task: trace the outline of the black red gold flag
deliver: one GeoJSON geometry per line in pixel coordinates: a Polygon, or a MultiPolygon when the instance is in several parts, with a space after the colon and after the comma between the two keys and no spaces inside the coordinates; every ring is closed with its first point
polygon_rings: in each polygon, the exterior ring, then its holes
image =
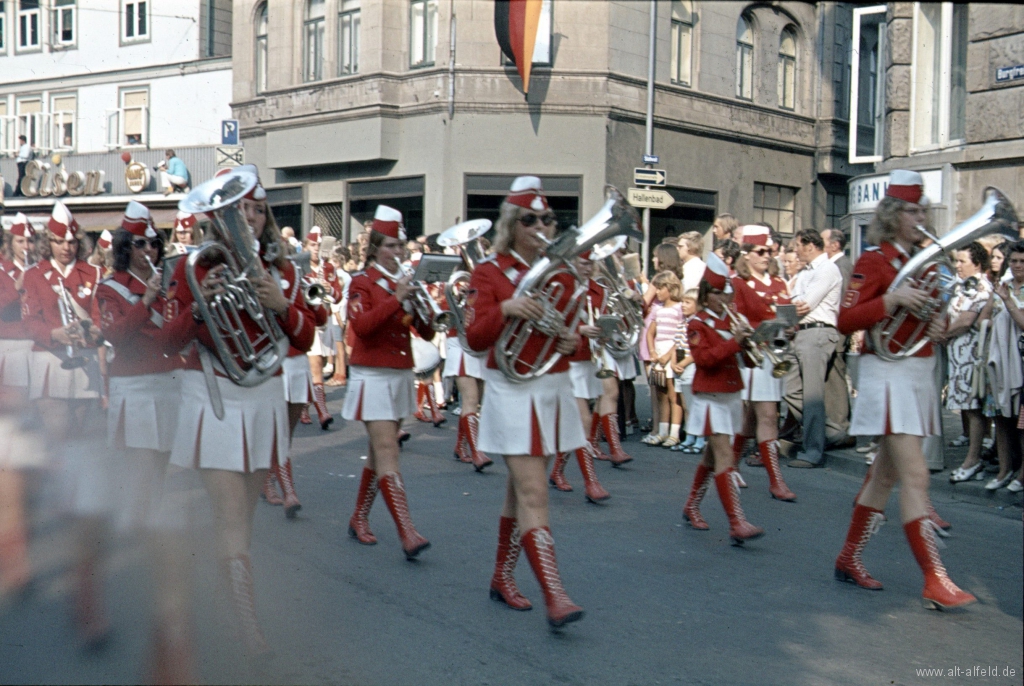
{"type": "Polygon", "coordinates": [[[528,93],[532,59],[541,14],[542,0],[495,0],[495,31],[498,42],[503,52],[513,60],[522,79],[524,93],[528,93]]]}

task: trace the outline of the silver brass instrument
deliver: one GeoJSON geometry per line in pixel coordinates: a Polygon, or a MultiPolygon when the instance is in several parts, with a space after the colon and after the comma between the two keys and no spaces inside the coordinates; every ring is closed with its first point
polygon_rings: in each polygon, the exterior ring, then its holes
{"type": "Polygon", "coordinates": [[[320,281],[308,278],[307,275],[313,273],[311,265],[311,254],[307,251],[286,256],[293,265],[298,276],[302,281],[302,293],[306,304],[312,307],[318,307],[325,303],[333,305],[334,299],[329,290],[320,281]]]}
{"type": "MultiPolygon", "coordinates": [[[[446,333],[454,324],[454,314],[450,311],[443,311],[431,295],[422,281],[415,280],[410,282],[412,289],[407,300],[416,316],[420,321],[429,325],[435,332],[446,333]]],[[[413,270],[402,265],[402,271],[407,275],[412,276],[413,270]]]]}
{"type": "Polygon", "coordinates": [[[587,290],[586,284],[581,284],[572,262],[579,254],[618,234],[641,238],[642,234],[638,231],[639,219],[635,210],[626,203],[617,189],[610,185],[605,187],[605,202],[597,214],[578,229],[568,229],[548,244],[543,257],[536,261],[520,281],[512,297],[533,297],[544,309],[544,316],[539,320],[512,318],[506,325],[494,346],[496,365],[511,382],[525,382],[538,377],[550,370],[562,355],[556,351],[557,338],[575,330],[582,317],[582,300],[587,290]],[[522,361],[522,353],[534,332],[547,337],[534,363],[522,361]],[[575,281],[575,287],[562,305],[568,287],[558,279],[567,274],[575,281]]]}
{"type": "MultiPolygon", "coordinates": [[[[764,341],[757,341],[756,332],[751,331],[751,336],[747,338],[744,344],[744,351],[759,367],[764,364],[764,360],[768,359],[772,366],[771,375],[777,379],[785,376],[792,370],[792,362],[781,358],[771,345],[764,341]]],[[[728,306],[723,310],[735,329],[751,329],[749,322],[745,318],[734,312],[728,306]]],[[[763,322],[762,326],[767,323],[771,322],[763,322]]]]}
{"type": "Polygon", "coordinates": [[[614,356],[621,356],[627,354],[636,348],[643,328],[643,315],[641,306],[629,296],[630,290],[618,267],[613,255],[625,246],[627,239],[625,235],[620,235],[600,244],[591,250],[591,258],[596,268],[594,280],[606,290],[605,310],[612,315],[617,315],[620,319],[618,331],[605,340],[605,345],[614,356]]]}
{"type": "MultiPolygon", "coordinates": [[[[58,305],[62,325],[66,331],[77,325],[82,329],[84,335],[88,336],[88,321],[81,320],[76,313],[75,307],[70,295],[65,288],[63,280],[58,277],[60,291],[58,297],[58,305]]],[[[85,352],[75,345],[66,345],[66,358],[61,361],[61,369],[69,370],[83,367],[89,362],[85,352]]]]}
{"type": "MultiPolygon", "coordinates": [[[[194,214],[206,214],[212,223],[212,231],[215,241],[206,241],[195,251],[188,254],[185,270],[188,284],[199,312],[213,340],[214,353],[231,381],[239,386],[248,387],[259,385],[276,374],[288,352],[289,342],[277,322],[275,313],[262,306],[251,279],[263,279],[266,273],[258,253],[258,245],[239,203],[259,183],[256,174],[245,170],[236,170],[196,186],[179,204],[179,209],[194,214]],[[225,264],[221,274],[224,292],[205,298],[195,269],[201,261],[205,264],[225,264]],[[257,332],[251,338],[245,327],[246,316],[257,326],[257,332]]],[[[218,401],[214,397],[217,382],[209,378],[213,369],[207,370],[208,388],[216,410],[218,401]]]]}
{"type": "MultiPolygon", "coordinates": [[[[595,376],[600,379],[609,378],[615,375],[615,371],[607,365],[604,346],[596,341],[591,340],[590,345],[592,356],[592,361],[597,368],[595,376]]],[[[593,306],[591,298],[588,295],[587,302],[588,325],[593,327],[597,325],[595,320],[593,306]]]]}
{"type": "Polygon", "coordinates": [[[463,315],[467,293],[472,271],[485,256],[479,239],[491,229],[492,221],[485,219],[477,219],[456,224],[438,235],[437,244],[443,247],[457,247],[465,262],[467,269],[454,271],[445,285],[445,295],[456,331],[462,348],[465,353],[479,357],[487,354],[474,351],[469,345],[467,340],[463,315]]]}
{"type": "Polygon", "coordinates": [[[962,248],[981,237],[994,233],[1000,233],[1012,240],[1017,240],[1018,218],[1012,205],[1002,192],[991,186],[984,191],[984,203],[978,212],[940,238],[933,236],[922,227],[918,227],[931,241],[930,245],[918,251],[900,270],[886,292],[892,293],[906,285],[929,294],[928,302],[916,312],[900,305],[890,315],[870,329],[869,336],[873,350],[879,358],[889,361],[896,361],[912,356],[928,343],[927,330],[934,317],[944,315],[957,283],[956,270],[949,253],[962,248]],[[905,342],[896,341],[897,334],[908,322],[913,326],[905,342]]]}

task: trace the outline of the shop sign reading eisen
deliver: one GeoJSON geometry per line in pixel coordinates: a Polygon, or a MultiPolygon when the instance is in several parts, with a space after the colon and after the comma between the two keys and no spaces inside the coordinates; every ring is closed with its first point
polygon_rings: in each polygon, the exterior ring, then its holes
{"type": "Polygon", "coordinates": [[[52,164],[38,160],[31,160],[26,164],[24,177],[21,182],[20,188],[23,195],[27,197],[43,197],[68,195],[75,196],[97,195],[104,192],[105,171],[99,170],[66,172],[61,165],[61,156],[56,154],[51,158],[52,164]]]}

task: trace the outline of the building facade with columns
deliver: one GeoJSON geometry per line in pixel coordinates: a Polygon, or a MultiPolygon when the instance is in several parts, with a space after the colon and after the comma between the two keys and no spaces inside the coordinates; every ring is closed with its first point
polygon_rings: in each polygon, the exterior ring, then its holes
{"type": "MultiPolygon", "coordinates": [[[[279,220],[308,229],[315,222],[338,236],[349,237],[381,201],[403,210],[411,233],[436,233],[465,218],[493,217],[514,176],[528,173],[540,176],[563,223],[583,222],[601,206],[605,183],[628,189],[644,152],[650,2],[543,0],[528,95],[516,69],[502,54],[495,35],[494,0],[240,0],[235,3],[233,41],[233,110],[239,122],[247,161],[258,164],[279,220]]],[[[730,212],[742,222],[766,221],[787,235],[804,228],[835,226],[847,212],[848,180],[872,170],[871,164],[850,164],[848,155],[849,75],[852,5],[829,3],[657,1],[654,148],[675,204],[652,212],[651,240],[690,230],[706,231],[717,213],[730,212]]]]}
{"type": "Polygon", "coordinates": [[[1021,214],[1024,197],[1024,6],[1016,4],[974,4],[894,2],[859,9],[854,13],[859,35],[859,72],[852,75],[864,103],[858,110],[862,125],[858,125],[857,158],[875,166],[871,173],[850,180],[850,215],[844,224],[856,237],[866,226],[894,168],[920,171],[933,209],[932,222],[940,235],[975,213],[981,206],[985,187],[994,186],[1003,191],[1021,214]],[[874,63],[882,79],[876,85],[874,63]]]}
{"type": "Polygon", "coordinates": [[[216,168],[216,147],[221,141],[221,121],[231,118],[231,0],[65,0],[0,0],[0,199],[7,219],[22,210],[35,221],[45,220],[56,197],[65,202],[88,232],[116,226],[129,199],[149,205],[159,226],[171,227],[180,192],[165,196],[154,167],[165,159],[165,149],[173,149],[188,167],[193,183],[211,177],[216,168]],[[17,156],[21,134],[34,149],[25,180],[18,189],[17,156]]]}

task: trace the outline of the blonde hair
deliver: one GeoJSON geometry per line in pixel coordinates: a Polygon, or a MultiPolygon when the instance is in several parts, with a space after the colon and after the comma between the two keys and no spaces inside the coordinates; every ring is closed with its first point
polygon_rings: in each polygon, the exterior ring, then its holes
{"type": "Polygon", "coordinates": [[[697,301],[699,297],[699,289],[689,289],[684,291],[681,299],[689,299],[697,301]]]}
{"type": "Polygon", "coordinates": [[[866,237],[871,244],[878,245],[885,241],[893,242],[900,224],[900,213],[911,204],[898,198],[886,196],[879,203],[869,226],[866,237]]]}
{"type": "Polygon", "coordinates": [[[498,218],[494,225],[494,239],[492,247],[494,253],[503,254],[507,254],[511,249],[514,237],[516,220],[517,222],[521,208],[519,206],[503,201],[501,204],[498,218]]]}
{"type": "Polygon", "coordinates": [[[681,299],[682,285],[677,275],[671,271],[661,271],[651,280],[651,286],[656,289],[666,288],[669,291],[670,297],[673,301],[678,301],[681,299]]]}
{"type": "Polygon", "coordinates": [[[679,237],[679,241],[686,244],[689,254],[703,259],[704,245],[704,241],[703,236],[698,232],[692,231],[684,233],[679,237]]]}

